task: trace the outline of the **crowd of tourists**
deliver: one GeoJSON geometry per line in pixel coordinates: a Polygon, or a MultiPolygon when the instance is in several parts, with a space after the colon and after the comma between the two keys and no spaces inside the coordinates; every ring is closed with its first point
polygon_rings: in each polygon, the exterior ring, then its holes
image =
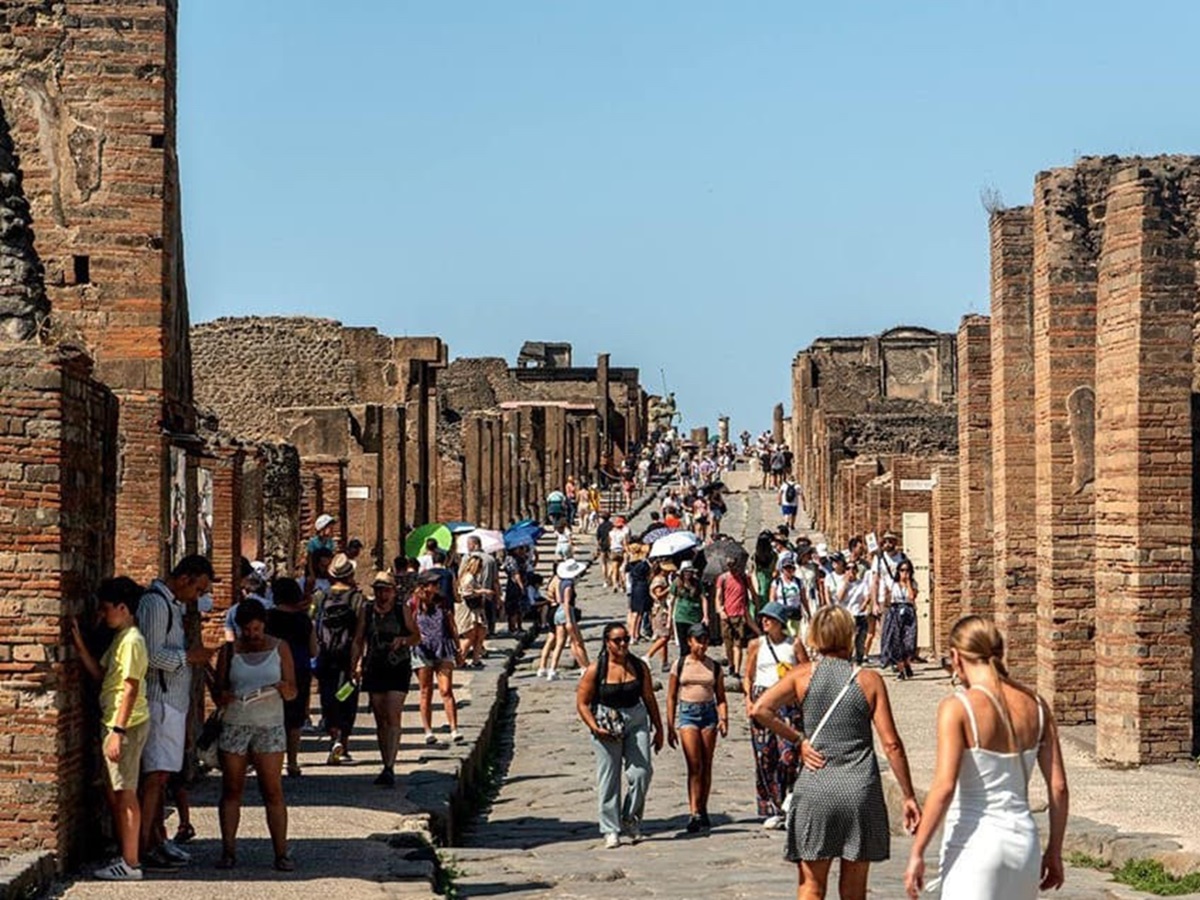
{"type": "Polygon", "coordinates": [[[1009,678],[1004,662],[1004,639],[993,623],[973,615],[952,628],[945,664],[964,689],[943,703],[937,715],[938,766],[924,806],[917,803],[904,745],[891,712],[886,675],[908,681],[917,657],[914,569],[895,534],[856,536],[840,551],[791,535],[789,519],[803,500],[785,490],[791,479],[783,472],[777,482],[783,524],[759,535],[750,554],[729,553],[717,528],[701,539],[699,516],[678,495],[698,496],[705,479],[688,478],[670,491],[642,534],[632,534],[624,518],[612,521],[604,585],[629,594],[629,617],[605,626],[598,658],[590,662],[581,641],[576,655],[581,675],[575,704],[596,752],[599,826],[607,848],[640,841],[654,757],[665,746],[681,748],[687,770],[688,833],[705,833],[713,827],[709,809],[715,746],[730,733],[726,677],[739,682],[755,768],[757,810],[764,828],[786,830],[786,858],[798,865],[800,900],[825,897],[833,860],[840,860],[840,897],[866,898],[870,864],[890,857],[890,825],[875,747],[877,739],[902,792],[903,827],[914,839],[905,877],[908,897],[925,889],[925,851],[942,827],[939,873],[942,896],[971,900],[1029,898],[1063,883],[1062,845],[1067,813],[1066,778],[1053,715],[1037,693],[1009,678]],[[1028,804],[1028,781],[1036,764],[1050,787],[1050,832],[1044,853],[1028,804]],[[698,542],[692,550],[664,558],[648,551],[670,514],[670,528],[694,528],[698,542]],[[660,657],[659,671],[668,674],[661,703],[655,689],[654,663],[660,657]],[[718,639],[725,644],[723,661],[708,654],[718,639]],[[717,573],[703,556],[725,556],[717,573]]]}

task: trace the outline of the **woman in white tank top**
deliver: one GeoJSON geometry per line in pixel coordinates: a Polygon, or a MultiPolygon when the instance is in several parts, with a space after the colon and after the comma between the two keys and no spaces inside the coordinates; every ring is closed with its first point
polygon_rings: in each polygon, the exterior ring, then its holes
{"type": "MultiPolygon", "coordinates": [[[[751,642],[748,648],[743,687],[748,717],[755,701],[799,662],[809,661],[802,642],[789,637],[785,629],[787,612],[782,604],[772,601],[759,612],[758,623],[763,635],[751,642]]],[[[783,803],[795,780],[799,763],[797,747],[760,724],[750,716],[751,739],[756,768],[757,811],[766,829],[782,829],[785,825],[783,803]]],[[[800,712],[794,705],[779,709],[779,714],[792,721],[800,712]]]]}
{"type": "Polygon", "coordinates": [[[948,900],[1035,900],[1040,889],[1057,889],[1064,881],[1062,849],[1068,809],[1066,776],[1054,718],[1039,696],[1009,681],[1003,659],[1004,641],[994,623],[970,615],[955,624],[950,637],[952,665],[967,690],[943,701],[939,710],[936,770],[905,875],[907,895],[915,900],[924,885],[924,851],[945,817],[940,864],[941,895],[948,900]],[[1050,834],[1044,856],[1041,852],[1038,831],[1028,805],[1028,780],[1036,763],[1048,783],[1050,802],[1050,834]]]}

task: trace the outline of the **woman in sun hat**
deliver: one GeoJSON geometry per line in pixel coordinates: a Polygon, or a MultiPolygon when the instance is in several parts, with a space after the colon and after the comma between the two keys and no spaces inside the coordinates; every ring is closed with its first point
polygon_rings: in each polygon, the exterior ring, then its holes
{"type": "Polygon", "coordinates": [[[547,680],[555,680],[558,676],[557,671],[563,650],[569,641],[580,675],[587,669],[589,662],[586,648],[578,628],[579,613],[576,604],[575,582],[587,569],[586,563],[573,559],[568,559],[558,564],[555,571],[557,582],[552,600],[556,607],[553,619],[555,648],[546,673],[547,680]]]}
{"type": "MultiPolygon", "coordinates": [[[[751,714],[753,703],[800,662],[806,662],[808,657],[802,643],[786,634],[787,611],[779,602],[765,604],[757,619],[763,634],[751,642],[748,649],[743,684],[747,715],[751,714]]],[[[784,827],[784,801],[796,777],[799,760],[795,744],[778,735],[750,717],[751,739],[756,768],[756,786],[758,814],[763,817],[763,828],[778,829],[784,827]]],[[[791,704],[779,709],[779,715],[789,721],[795,720],[798,709],[791,704]]]]}

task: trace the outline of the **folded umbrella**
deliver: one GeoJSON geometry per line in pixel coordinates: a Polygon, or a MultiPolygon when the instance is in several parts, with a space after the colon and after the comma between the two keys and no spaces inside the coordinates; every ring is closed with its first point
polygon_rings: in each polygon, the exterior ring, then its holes
{"type": "Polygon", "coordinates": [[[458,535],[456,539],[456,548],[461,555],[469,552],[468,543],[469,538],[476,537],[480,539],[482,552],[489,554],[499,552],[505,549],[504,536],[502,532],[484,529],[475,529],[469,532],[458,535]]]}

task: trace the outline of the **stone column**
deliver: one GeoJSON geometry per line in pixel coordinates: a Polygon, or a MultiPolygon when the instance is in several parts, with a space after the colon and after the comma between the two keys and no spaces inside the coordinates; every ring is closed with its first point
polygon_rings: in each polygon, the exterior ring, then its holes
{"type": "Polygon", "coordinates": [[[962,575],[959,466],[956,462],[940,464],[935,471],[936,482],[932,496],[931,535],[932,545],[931,574],[932,612],[932,627],[934,658],[945,652],[948,645],[949,631],[962,614],[962,575]]]}
{"type": "Polygon", "coordinates": [[[784,407],[782,403],[778,403],[773,407],[772,424],[772,439],[777,444],[781,444],[785,441],[784,418],[784,407]]]}
{"type": "Polygon", "coordinates": [[[102,578],[113,575],[116,484],[117,401],[109,390],[91,378],[91,362],[81,354],[56,353],[35,345],[2,343],[0,351],[0,745],[0,854],[40,850],[56,853],[60,870],[76,864],[81,852],[97,846],[103,798],[90,784],[100,760],[94,739],[100,725],[87,698],[93,691],[70,641],[67,616],[80,615],[87,622],[94,610],[87,600],[102,578]]]}
{"type": "MultiPolygon", "coordinates": [[[[241,538],[240,499],[242,488],[243,451],[237,448],[219,447],[203,467],[210,470],[212,481],[212,505],[213,521],[210,557],[216,576],[212,586],[214,612],[225,613],[233,604],[240,581],[241,538]]],[[[214,636],[211,630],[207,636],[211,640],[214,636]]]]}
{"type": "Polygon", "coordinates": [[[987,316],[970,315],[963,318],[957,336],[959,383],[958,397],[961,583],[963,612],[991,617],[993,612],[992,463],[991,402],[991,323],[987,316]]]}
{"type": "Polygon", "coordinates": [[[1096,265],[1097,232],[1088,212],[1095,197],[1082,180],[1086,173],[1073,168],[1044,172],[1038,175],[1034,195],[1034,289],[1033,314],[1035,397],[1035,441],[1038,628],[1038,690],[1052,701],[1060,723],[1071,724],[1092,720],[1094,713],[1094,460],[1096,265]]]}
{"type": "Polygon", "coordinates": [[[1023,207],[995,212],[990,219],[991,258],[992,458],[994,566],[994,597],[997,623],[1007,636],[1007,664],[1014,677],[1029,684],[1036,683],[1037,604],[1036,593],[1036,525],[1032,492],[1035,475],[1034,431],[1033,314],[1033,256],[1032,209],[1023,207]]]}
{"type": "MultiPolygon", "coordinates": [[[[381,531],[382,564],[387,567],[396,556],[404,553],[404,538],[410,528],[405,519],[405,413],[404,406],[382,406],[380,452],[378,458],[379,471],[378,476],[381,531]]],[[[468,426],[464,423],[464,432],[468,426]]]]}
{"type": "Polygon", "coordinates": [[[1191,639],[1193,500],[1193,438],[1192,434],[1193,328],[1197,290],[1195,263],[1170,183],[1136,162],[1115,176],[1108,192],[1105,230],[1099,269],[1096,315],[1103,361],[1096,369],[1096,641],[1095,645],[1097,756],[1120,763],[1158,762],[1189,757],[1192,747],[1192,648],[1191,639]]]}

